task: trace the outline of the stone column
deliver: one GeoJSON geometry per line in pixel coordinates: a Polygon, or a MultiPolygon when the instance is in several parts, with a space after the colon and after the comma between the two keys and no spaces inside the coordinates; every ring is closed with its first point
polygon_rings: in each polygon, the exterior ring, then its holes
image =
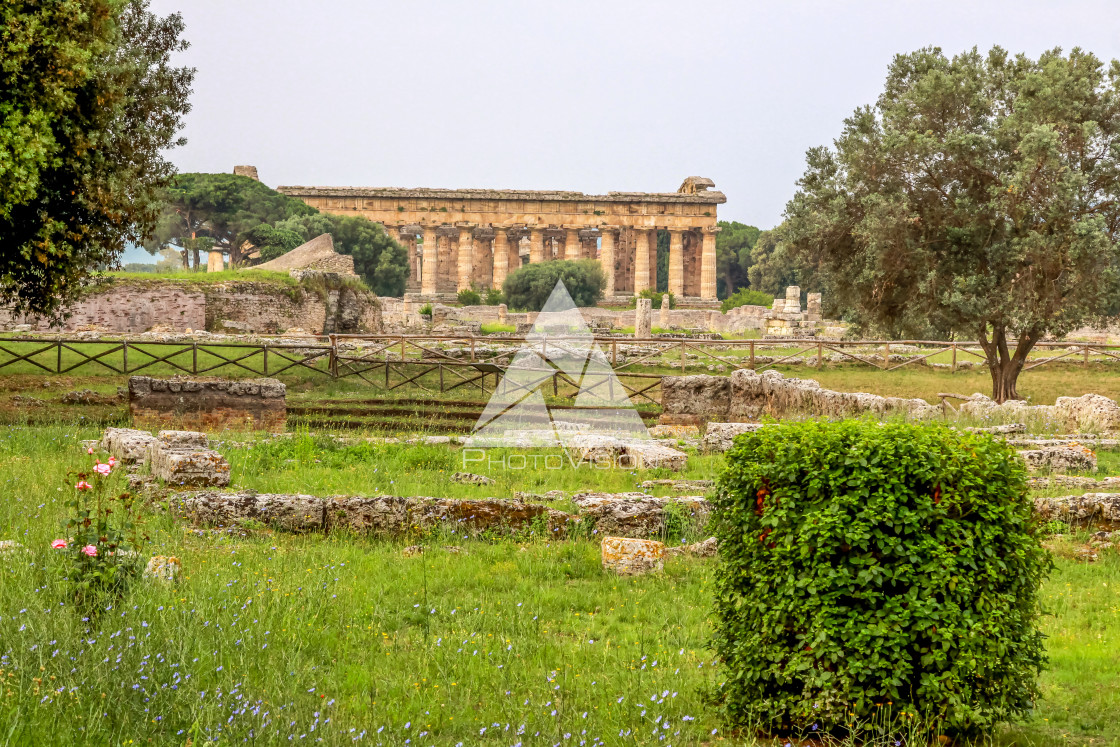
{"type": "Polygon", "coordinates": [[[470,289],[473,275],[473,227],[469,224],[459,224],[459,238],[457,264],[457,291],[470,289]]]}
{"type": "Polygon", "coordinates": [[[213,250],[209,250],[208,257],[207,272],[220,272],[224,271],[224,258],[221,251],[213,250]]]}
{"type": "Polygon", "coordinates": [[[530,228],[530,263],[538,263],[544,261],[544,231],[540,228],[530,228]]]}
{"type": "Polygon", "coordinates": [[[635,327],[634,337],[638,339],[647,339],[651,337],[652,313],[652,301],[647,298],[639,298],[636,302],[635,327]]]}
{"type": "Polygon", "coordinates": [[[634,255],[634,295],[638,295],[644,290],[650,287],[650,268],[649,231],[644,229],[636,229],[635,235],[636,243],[634,255]]]}
{"type": "Polygon", "coordinates": [[[437,262],[438,246],[437,226],[433,225],[423,226],[423,250],[421,274],[421,295],[426,296],[434,296],[437,291],[437,284],[438,266],[437,262]]]}
{"type": "Polygon", "coordinates": [[[670,230],[670,239],[668,269],[668,291],[679,298],[684,296],[684,263],[682,234],[681,230],[670,230]]]}
{"type": "Polygon", "coordinates": [[[720,229],[716,227],[705,227],[703,231],[702,251],[701,256],[700,291],[700,298],[707,300],[717,300],[716,269],[717,262],[716,247],[716,234],[720,229]]]}
{"type": "Polygon", "coordinates": [[[603,297],[610,298],[615,294],[615,250],[616,234],[614,228],[605,226],[600,228],[601,234],[600,261],[606,280],[606,285],[603,297]]]}
{"type": "Polygon", "coordinates": [[[581,243],[578,232],[578,228],[567,227],[566,231],[564,247],[564,259],[569,260],[577,260],[581,258],[581,243]]]}
{"type": "Polygon", "coordinates": [[[661,298],[661,303],[659,311],[659,325],[663,330],[669,328],[670,324],[670,305],[669,294],[663,294],[661,298]]]}
{"type": "Polygon", "coordinates": [[[493,253],[493,288],[501,289],[509,270],[509,262],[510,256],[507,231],[502,228],[494,228],[493,253]]]}

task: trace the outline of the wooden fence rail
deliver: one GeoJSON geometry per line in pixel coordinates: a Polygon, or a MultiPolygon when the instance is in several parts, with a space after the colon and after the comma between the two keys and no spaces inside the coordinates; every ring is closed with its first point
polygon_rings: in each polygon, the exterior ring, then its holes
{"type": "MultiPolygon", "coordinates": [[[[576,344],[585,348],[588,337],[553,335],[541,338],[428,335],[327,335],[293,343],[289,337],[256,342],[154,341],[139,339],[74,339],[58,337],[0,337],[0,375],[19,371],[19,364],[50,374],[64,374],[88,368],[126,375],[157,371],[201,375],[232,369],[255,376],[271,376],[298,371],[333,379],[355,378],[387,391],[410,384],[424,390],[447,392],[464,387],[491,392],[519,349],[528,344],[543,358],[576,344]]],[[[843,341],[808,339],[758,340],[710,340],[664,337],[642,339],[608,336],[592,338],[602,362],[610,366],[630,396],[652,401],[663,372],[720,366],[719,370],[749,369],[762,370],[785,364],[807,363],[820,369],[830,353],[842,360],[888,372],[923,363],[935,356],[948,353],[948,369],[956,372],[963,357],[985,362],[979,343],[958,341],[876,340],[843,341]],[[892,348],[896,351],[904,345],[912,355],[892,361],[892,348]],[[662,373],[636,370],[642,366],[663,368],[662,373]]],[[[1037,344],[1024,371],[1063,360],[1089,365],[1092,355],[1104,361],[1120,360],[1120,346],[1095,343],[1045,342],[1037,344]]],[[[563,385],[577,387],[579,383],[558,368],[552,375],[554,393],[563,385]]]]}

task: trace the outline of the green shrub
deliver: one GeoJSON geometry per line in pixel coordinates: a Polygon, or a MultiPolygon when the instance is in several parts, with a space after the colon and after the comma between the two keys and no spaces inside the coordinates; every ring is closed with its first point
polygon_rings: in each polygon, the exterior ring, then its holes
{"type": "Polygon", "coordinates": [[[598,260],[552,260],[527,265],[511,272],[504,281],[503,292],[509,306],[517,310],[541,311],[559,280],[563,282],[576,305],[580,307],[594,306],[599,300],[605,287],[605,278],[598,260]]]}
{"type": "Polygon", "coordinates": [[[502,292],[498,289],[490,288],[485,291],[484,298],[485,305],[490,305],[494,306],[499,305],[505,302],[502,292]]]}
{"type": "Polygon", "coordinates": [[[722,302],[720,307],[722,312],[726,312],[736,307],[747,305],[753,305],[771,307],[774,300],[773,296],[760,291],[742,288],[722,302]]]}
{"type": "Polygon", "coordinates": [[[463,306],[470,306],[479,305],[482,300],[480,295],[476,290],[469,288],[458,291],[457,301],[463,306]]]}
{"type": "Polygon", "coordinates": [[[660,309],[663,302],[663,296],[667,295],[669,298],[669,308],[672,309],[676,308],[676,302],[675,295],[670,292],[656,290],[647,288],[635,296],[630,297],[629,308],[636,308],[636,303],[638,298],[647,298],[651,300],[651,305],[653,309],[660,309]]]}
{"type": "Polygon", "coordinates": [[[419,308],[418,313],[423,316],[431,316],[433,311],[431,303],[426,303],[419,308]]]}
{"type": "Polygon", "coordinates": [[[1023,465],[1009,446],[986,435],[965,433],[942,426],[851,421],[832,423],[807,421],[764,428],[736,439],[714,500],[714,527],[722,560],[716,572],[716,648],[727,671],[722,692],[727,719],[735,726],[757,725],[775,732],[868,733],[887,711],[914,729],[939,729],[933,734],[968,735],[989,731],[995,724],[1027,715],[1038,692],[1036,678],[1045,661],[1036,593],[1051,564],[1034,525],[1023,465]]]}

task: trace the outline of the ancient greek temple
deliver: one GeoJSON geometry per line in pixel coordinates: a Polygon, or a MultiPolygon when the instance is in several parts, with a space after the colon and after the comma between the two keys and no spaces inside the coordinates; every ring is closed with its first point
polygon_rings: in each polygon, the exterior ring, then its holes
{"type": "Polygon", "coordinates": [[[668,287],[680,300],[701,303],[716,300],[716,258],[717,206],[727,200],[708,178],[688,177],[677,192],[589,195],[577,192],[466,189],[462,190],[283,186],[277,190],[327,213],[363,216],[381,224],[410,251],[410,291],[428,299],[443,299],[467,288],[500,288],[507,274],[527,263],[559,259],[593,259],[601,262],[607,281],[605,298],[626,297],[656,285],[657,231],[666,231],[669,237],[668,287]]]}

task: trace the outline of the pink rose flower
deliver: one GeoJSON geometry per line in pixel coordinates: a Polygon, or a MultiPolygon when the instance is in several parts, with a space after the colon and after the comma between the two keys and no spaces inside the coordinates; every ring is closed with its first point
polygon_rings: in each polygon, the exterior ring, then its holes
{"type": "Polygon", "coordinates": [[[81,551],[84,554],[88,556],[93,557],[97,555],[97,547],[93,545],[88,545],[83,547],[81,551]]]}
{"type": "Polygon", "coordinates": [[[67,542],[63,539],[59,538],[52,541],[50,546],[55,549],[63,549],[67,547],[67,542]]]}
{"type": "Polygon", "coordinates": [[[94,449],[91,447],[90,446],[87,450],[87,454],[91,455],[94,453],[94,449]]]}
{"type": "Polygon", "coordinates": [[[108,476],[110,474],[112,467],[108,464],[97,463],[93,468],[95,472],[104,476],[108,476]]]}
{"type": "Polygon", "coordinates": [[[108,460],[108,463],[110,467],[115,466],[116,462],[116,461],[115,457],[111,456],[110,456],[108,460]]]}
{"type": "Polygon", "coordinates": [[[75,487],[79,490],[89,490],[92,486],[86,481],[82,480],[77,483],[75,487]]]}

